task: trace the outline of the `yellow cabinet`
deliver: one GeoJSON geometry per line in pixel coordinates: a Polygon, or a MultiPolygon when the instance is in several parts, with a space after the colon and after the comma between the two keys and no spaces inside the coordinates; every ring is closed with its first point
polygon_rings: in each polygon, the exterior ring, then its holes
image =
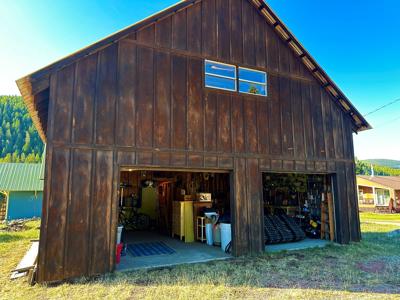
{"type": "Polygon", "coordinates": [[[186,242],[194,242],[194,235],[193,212],[193,201],[173,201],[172,227],[172,236],[178,235],[182,241],[183,237],[186,242]]]}

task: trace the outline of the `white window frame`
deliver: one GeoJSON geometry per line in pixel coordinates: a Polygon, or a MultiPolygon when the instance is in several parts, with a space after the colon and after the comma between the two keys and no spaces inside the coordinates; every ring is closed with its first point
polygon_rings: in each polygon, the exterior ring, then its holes
{"type": "Polygon", "coordinates": [[[232,91],[234,92],[238,91],[237,78],[237,67],[234,65],[223,63],[206,59],[205,61],[204,68],[204,75],[205,73],[204,81],[205,87],[215,89],[228,91],[232,91]],[[210,73],[206,71],[207,63],[213,63],[215,64],[228,66],[234,68],[234,77],[225,76],[216,74],[210,73]],[[233,80],[235,85],[235,88],[233,89],[216,87],[212,86],[208,86],[206,83],[206,76],[208,75],[214,77],[227,79],[229,80],[233,80]]]}
{"type": "Polygon", "coordinates": [[[390,191],[386,189],[378,188],[375,189],[376,197],[376,206],[382,206],[384,207],[389,205],[390,201],[390,191]],[[380,200],[383,200],[383,202],[382,204],[380,200]],[[386,194],[389,193],[389,195],[386,194]]]}
{"type": "Polygon", "coordinates": [[[255,96],[259,96],[266,97],[268,96],[268,77],[267,72],[262,71],[248,68],[243,67],[239,67],[239,71],[238,72],[239,76],[238,79],[239,83],[239,87],[238,92],[240,93],[247,94],[255,96]],[[257,94],[246,92],[240,91],[240,82],[244,82],[251,83],[259,85],[265,86],[265,95],[263,94],[257,94]],[[265,75],[265,83],[247,80],[245,79],[241,79],[240,76],[240,69],[247,70],[265,75]]]}

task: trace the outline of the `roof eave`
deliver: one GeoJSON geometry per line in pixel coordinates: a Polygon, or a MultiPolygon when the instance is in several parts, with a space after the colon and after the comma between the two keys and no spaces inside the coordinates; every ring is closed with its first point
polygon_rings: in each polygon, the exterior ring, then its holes
{"type": "Polygon", "coordinates": [[[327,74],[288,28],[264,0],[249,0],[259,11],[260,13],[275,30],[283,41],[287,43],[292,50],[303,62],[317,80],[321,83],[328,93],[332,95],[345,112],[349,114],[353,123],[356,127],[355,133],[356,132],[372,129],[372,127],[341,90],[327,74]]]}

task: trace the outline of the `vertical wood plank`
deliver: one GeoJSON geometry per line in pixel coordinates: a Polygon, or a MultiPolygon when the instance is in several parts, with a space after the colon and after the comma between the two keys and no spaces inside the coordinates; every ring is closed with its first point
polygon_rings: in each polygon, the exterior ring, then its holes
{"type": "Polygon", "coordinates": [[[337,237],[339,243],[347,244],[350,240],[349,225],[348,205],[347,192],[347,186],[345,168],[345,162],[337,162],[337,175],[336,173],[337,181],[337,191],[336,196],[334,200],[335,204],[336,224],[339,225],[340,232],[338,232],[337,237]]]}
{"type": "Polygon", "coordinates": [[[270,102],[269,100],[268,105],[269,119],[268,117],[269,130],[270,136],[269,134],[270,148],[270,154],[275,155],[281,155],[282,151],[281,134],[281,113],[280,109],[279,88],[279,78],[270,74],[269,79],[269,90],[270,102]]]}
{"type": "Polygon", "coordinates": [[[114,144],[115,109],[116,105],[116,94],[117,52],[117,45],[114,44],[102,50],[99,54],[99,64],[96,103],[96,143],[102,145],[110,145],[114,144]]]}
{"type": "Polygon", "coordinates": [[[279,87],[280,93],[279,98],[280,96],[281,110],[281,115],[282,115],[281,119],[282,137],[281,135],[282,143],[282,154],[285,156],[294,156],[293,135],[292,110],[291,95],[290,90],[291,92],[291,87],[290,80],[285,77],[280,77],[279,82],[280,80],[279,87]]]}
{"type": "Polygon", "coordinates": [[[187,49],[187,13],[186,15],[187,10],[185,9],[178,12],[172,16],[172,45],[174,49],[185,50],[187,49]]]}
{"type": "Polygon", "coordinates": [[[300,59],[298,58],[290,47],[290,45],[288,49],[289,54],[288,55],[289,61],[289,65],[290,73],[294,75],[300,76],[300,59]]]}
{"type": "Polygon", "coordinates": [[[244,115],[245,133],[245,137],[246,153],[258,153],[257,128],[257,113],[256,108],[257,110],[256,102],[248,97],[243,97],[244,107],[244,115]]]}
{"type": "Polygon", "coordinates": [[[71,196],[69,200],[68,208],[67,231],[66,236],[65,278],[72,278],[88,274],[88,260],[89,252],[87,238],[89,235],[89,218],[91,197],[90,193],[91,189],[91,177],[87,174],[91,174],[92,160],[92,155],[91,150],[74,149],[73,154],[71,172],[71,186],[70,190],[71,196]],[[79,255],[75,252],[79,249],[79,255]]]}
{"type": "Polygon", "coordinates": [[[156,21],[155,30],[156,45],[162,47],[167,48],[171,48],[172,46],[172,18],[173,17],[169,16],[157,22],[156,21]]]}
{"type": "Polygon", "coordinates": [[[205,141],[204,139],[205,147],[205,151],[209,151],[212,152],[217,150],[217,106],[218,98],[215,93],[210,92],[205,94],[205,99],[204,97],[205,105],[205,114],[204,118],[205,134],[205,141]]]}
{"type": "Polygon", "coordinates": [[[232,115],[233,147],[234,147],[233,151],[237,153],[245,152],[245,141],[244,126],[243,105],[243,101],[241,96],[240,96],[234,95],[236,96],[232,96],[232,115]]]}
{"type": "Polygon", "coordinates": [[[93,54],[77,62],[76,81],[74,102],[73,109],[73,130],[72,134],[74,143],[81,144],[92,144],[93,140],[93,110],[95,98],[96,88],[97,57],[97,55],[93,54]]]}
{"type": "Polygon", "coordinates": [[[138,76],[137,85],[136,123],[137,133],[137,138],[136,142],[138,147],[151,147],[153,140],[153,126],[154,102],[153,104],[154,96],[154,51],[148,48],[138,47],[137,49],[138,63],[138,67],[137,71],[140,76],[138,76]]]}
{"type": "Polygon", "coordinates": [[[314,148],[316,158],[322,158],[322,159],[326,158],[326,154],[323,123],[322,115],[321,98],[320,87],[314,84],[311,86],[312,104],[311,108],[312,112],[312,119],[314,136],[314,140],[315,150],[314,148]]]}
{"type": "Polygon", "coordinates": [[[311,99],[310,88],[309,84],[305,83],[304,82],[301,86],[302,97],[304,120],[305,142],[306,154],[306,158],[310,159],[314,157],[314,139],[312,127],[311,103],[311,99]]]}
{"type": "Polygon", "coordinates": [[[230,26],[230,1],[222,0],[216,0],[216,7],[217,29],[217,40],[218,58],[225,60],[229,60],[231,56],[230,49],[230,42],[231,38],[230,37],[231,33],[230,26]]]}
{"type": "Polygon", "coordinates": [[[342,117],[342,128],[343,128],[342,132],[343,136],[343,140],[344,158],[347,159],[352,159],[354,154],[353,153],[351,146],[351,142],[353,138],[352,135],[352,126],[351,122],[350,117],[342,113],[341,115],[342,117]]]}
{"type": "Polygon", "coordinates": [[[259,152],[263,154],[269,154],[269,138],[268,117],[269,114],[268,109],[268,103],[264,101],[258,101],[257,104],[257,115],[258,137],[258,144],[259,152]]]}
{"type": "Polygon", "coordinates": [[[94,185],[91,208],[91,254],[90,275],[101,274],[109,271],[109,265],[108,261],[110,249],[110,238],[111,202],[113,201],[112,194],[113,172],[113,155],[112,151],[105,151],[97,150],[95,156],[95,168],[93,180],[94,185]]]}
{"type": "Polygon", "coordinates": [[[266,46],[267,44],[265,39],[266,35],[265,29],[267,25],[265,19],[261,17],[258,13],[255,13],[254,19],[255,35],[255,48],[256,66],[261,68],[265,68],[267,66],[266,51],[266,46]]]}
{"type": "Polygon", "coordinates": [[[215,0],[203,0],[202,3],[202,51],[203,55],[208,56],[216,56],[217,52],[217,42],[216,25],[216,21],[215,0]]]}
{"type": "Polygon", "coordinates": [[[360,220],[358,206],[358,202],[356,188],[356,176],[354,171],[355,169],[355,164],[350,162],[351,163],[346,163],[346,174],[347,190],[348,210],[349,224],[350,228],[349,229],[350,235],[349,239],[356,242],[360,241],[361,236],[360,235],[360,220]]]}
{"type": "Polygon", "coordinates": [[[332,116],[331,111],[331,104],[332,100],[330,98],[322,88],[321,91],[321,100],[323,116],[322,116],[324,127],[325,147],[327,152],[326,153],[326,157],[329,158],[335,158],[335,150],[333,132],[332,116]]]}
{"type": "MultiPolygon", "coordinates": [[[[52,143],[48,142],[45,155],[45,172],[43,192],[42,214],[40,232],[40,237],[37,269],[37,278],[38,282],[42,282],[46,280],[47,273],[46,264],[47,238],[48,233],[47,229],[49,221],[49,209],[51,198],[51,190],[52,170],[53,152],[53,148],[52,143]]],[[[51,142],[53,135],[53,129],[55,104],[56,100],[57,86],[57,73],[50,75],[50,80],[49,109],[47,137],[51,142]]]]}
{"type": "Polygon", "coordinates": [[[136,32],[136,37],[137,41],[146,45],[153,46],[155,43],[155,25],[153,24],[143,28],[136,32]]]}
{"type": "Polygon", "coordinates": [[[243,39],[243,62],[248,65],[255,65],[255,40],[254,19],[254,15],[255,11],[253,6],[247,1],[242,1],[242,17],[243,39]]]}
{"type": "Polygon", "coordinates": [[[331,102],[331,113],[332,117],[333,133],[335,149],[336,158],[340,159],[344,157],[343,143],[342,128],[341,116],[341,112],[335,103],[331,102]]]}
{"type": "Polygon", "coordinates": [[[249,247],[249,227],[250,221],[248,218],[248,209],[246,197],[246,180],[244,175],[246,171],[246,160],[243,158],[235,158],[234,163],[234,168],[232,184],[232,193],[233,195],[231,204],[233,220],[234,220],[234,227],[233,231],[234,235],[232,236],[233,242],[233,251],[234,255],[238,256],[243,255],[248,253],[249,247]]]}
{"type": "Polygon", "coordinates": [[[136,128],[135,123],[136,93],[137,89],[135,87],[137,78],[136,73],[137,65],[136,63],[137,59],[136,46],[131,43],[121,41],[119,45],[118,72],[118,98],[117,102],[118,108],[116,127],[116,144],[120,146],[135,146],[135,134],[136,128]]]}
{"type": "Polygon", "coordinates": [[[46,281],[54,281],[64,279],[64,259],[66,219],[67,215],[68,191],[69,165],[70,151],[67,149],[54,148],[53,151],[51,167],[52,167],[51,173],[52,175],[50,182],[50,193],[48,207],[48,224],[51,225],[47,227],[46,249],[45,268],[44,277],[46,281]],[[57,245],[57,247],[52,247],[52,245],[57,245]]]}
{"type": "Polygon", "coordinates": [[[189,59],[188,78],[188,146],[189,150],[200,151],[204,149],[204,131],[203,122],[204,118],[203,113],[202,90],[202,80],[203,64],[202,60],[198,59],[189,59]]]}
{"type": "Polygon", "coordinates": [[[292,108],[293,124],[294,132],[293,136],[294,140],[294,149],[295,157],[299,159],[305,159],[305,146],[304,127],[303,116],[304,118],[301,88],[301,82],[297,81],[292,81],[291,97],[292,102],[291,106],[292,108]]]}
{"type": "Polygon", "coordinates": [[[226,153],[232,151],[231,128],[231,101],[230,96],[222,94],[218,96],[218,115],[217,119],[218,131],[218,136],[217,141],[218,151],[226,153]]]}
{"type": "Polygon", "coordinates": [[[172,98],[173,114],[172,133],[173,137],[172,142],[173,148],[186,149],[187,143],[186,144],[187,124],[186,116],[187,102],[187,88],[186,84],[187,76],[187,59],[184,57],[172,55],[172,72],[173,76],[172,85],[172,98]]]}
{"type": "Polygon", "coordinates": [[[264,208],[263,201],[261,195],[261,174],[259,170],[258,159],[247,159],[246,175],[247,197],[248,208],[249,230],[249,238],[251,253],[255,254],[260,253],[264,251],[264,231],[263,212],[264,208]]]}
{"type": "Polygon", "coordinates": [[[190,52],[198,54],[201,53],[202,30],[201,23],[202,25],[202,20],[201,3],[198,3],[187,9],[187,34],[188,40],[187,47],[190,52]]]}
{"type": "Polygon", "coordinates": [[[242,63],[243,59],[243,46],[242,42],[243,38],[242,21],[242,0],[230,0],[231,6],[231,58],[233,62],[242,63]]]}
{"type": "Polygon", "coordinates": [[[275,33],[273,29],[269,26],[264,27],[266,31],[267,49],[267,58],[268,68],[274,72],[278,72],[279,70],[279,45],[276,39],[278,38],[275,33]]]}
{"type": "Polygon", "coordinates": [[[155,105],[155,119],[154,146],[158,148],[169,148],[171,145],[170,137],[171,123],[171,61],[169,53],[163,52],[156,52],[155,56],[156,58],[157,71],[156,74],[156,83],[155,90],[156,88],[155,105]]]}
{"type": "Polygon", "coordinates": [[[75,64],[73,64],[59,71],[57,77],[57,90],[55,99],[54,118],[55,122],[53,124],[53,141],[68,144],[71,139],[71,124],[73,96],[74,84],[75,64]]]}
{"type": "Polygon", "coordinates": [[[289,50],[287,45],[286,45],[277,35],[275,40],[278,45],[279,53],[279,71],[283,73],[290,73],[290,65],[289,50]]]}
{"type": "Polygon", "coordinates": [[[118,152],[114,150],[112,154],[113,156],[112,182],[111,183],[112,186],[111,195],[110,211],[109,230],[110,235],[109,244],[108,268],[110,272],[115,270],[116,264],[116,249],[115,245],[117,244],[117,227],[119,223],[118,216],[119,210],[118,203],[117,198],[118,200],[118,192],[120,187],[119,183],[120,169],[117,163],[118,157],[118,152]]]}

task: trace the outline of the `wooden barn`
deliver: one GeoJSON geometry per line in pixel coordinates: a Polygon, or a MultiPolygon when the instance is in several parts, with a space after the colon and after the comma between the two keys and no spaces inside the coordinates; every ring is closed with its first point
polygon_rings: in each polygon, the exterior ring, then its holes
{"type": "Polygon", "coordinates": [[[314,236],[344,244],[361,239],[360,234],[352,134],[369,129],[369,124],[263,0],[186,0],[110,36],[17,81],[18,86],[40,135],[47,145],[43,208],[38,264],[38,282],[46,282],[110,272],[118,269],[116,262],[117,227],[130,213],[137,219],[129,224],[133,230],[147,221],[139,220],[145,210],[153,215],[149,222],[154,234],[177,235],[184,239],[188,247],[192,239],[202,239],[192,231],[202,220],[197,211],[204,206],[230,219],[232,256],[261,253],[267,240],[274,242],[268,223],[278,211],[294,218],[306,210],[320,229],[314,236]],[[141,208],[135,208],[136,202],[142,202],[141,208]]]}

